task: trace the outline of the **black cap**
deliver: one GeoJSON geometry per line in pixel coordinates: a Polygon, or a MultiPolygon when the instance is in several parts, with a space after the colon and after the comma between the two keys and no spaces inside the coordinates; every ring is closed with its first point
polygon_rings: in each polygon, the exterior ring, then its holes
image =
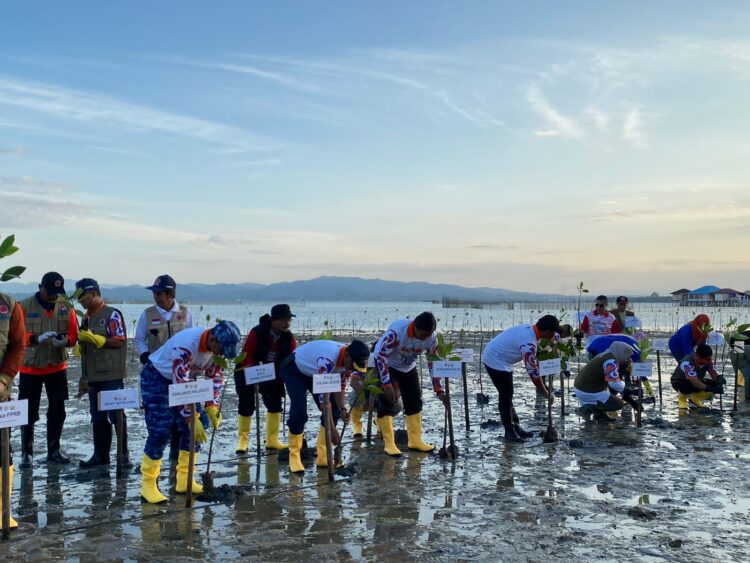
{"type": "Polygon", "coordinates": [[[347,351],[354,364],[355,369],[363,373],[367,372],[367,365],[370,354],[369,347],[363,342],[359,340],[353,340],[347,348],[347,351]]]}
{"type": "Polygon", "coordinates": [[[296,317],[292,312],[288,304],[276,304],[271,309],[271,319],[289,318],[296,317]]]}
{"type": "Polygon", "coordinates": [[[145,288],[154,292],[158,292],[172,290],[176,290],[176,284],[174,280],[171,276],[165,274],[156,278],[152,286],[145,288]]]}
{"type": "Polygon", "coordinates": [[[81,296],[88,291],[95,290],[98,292],[100,291],[99,285],[97,281],[91,278],[84,278],[75,283],[76,290],[81,289],[81,296]]]}
{"type": "Polygon", "coordinates": [[[53,297],[61,294],[65,294],[64,283],[64,279],[58,272],[48,272],[42,278],[40,286],[45,289],[48,295],[53,297]]]}

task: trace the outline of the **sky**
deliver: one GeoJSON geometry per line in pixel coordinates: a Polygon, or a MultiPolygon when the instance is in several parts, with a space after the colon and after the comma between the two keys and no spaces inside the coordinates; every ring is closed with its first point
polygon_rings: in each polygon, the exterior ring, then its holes
{"type": "Polygon", "coordinates": [[[169,273],[180,283],[267,283],[334,275],[443,283],[574,294],[580,280],[594,293],[660,294],[706,284],[749,289],[750,162],[750,5],[743,2],[638,1],[622,2],[255,1],[57,2],[1,2],[0,8],[0,235],[15,234],[20,251],[2,265],[27,265],[22,281],[35,281],[52,269],[68,278],[93,277],[103,283],[150,284],[158,274],[169,273]]]}

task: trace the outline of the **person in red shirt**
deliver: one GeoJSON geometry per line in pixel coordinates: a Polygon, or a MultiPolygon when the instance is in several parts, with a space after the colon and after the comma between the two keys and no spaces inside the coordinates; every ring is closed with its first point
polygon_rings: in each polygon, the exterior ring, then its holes
{"type": "MultiPolygon", "coordinates": [[[[10,296],[0,293],[0,402],[10,401],[12,397],[12,387],[14,378],[23,362],[25,347],[25,326],[21,306],[10,296]]],[[[1,432],[0,434],[0,463],[4,462],[3,456],[5,451],[1,432]]],[[[9,481],[12,487],[14,471],[12,458],[10,461],[9,481]]],[[[10,521],[10,528],[17,528],[18,524],[11,516],[10,521]]],[[[2,472],[0,472],[0,490],[2,490],[2,472]]],[[[0,513],[2,513],[2,505],[3,501],[0,495],[0,513]]]]}
{"type": "Polygon", "coordinates": [[[605,335],[621,333],[621,328],[615,316],[607,310],[608,302],[608,297],[604,295],[600,295],[596,297],[594,309],[586,313],[580,325],[580,333],[586,335],[587,345],[600,336],[605,335]]]}
{"type": "Polygon", "coordinates": [[[67,348],[76,344],[78,336],[78,323],[74,309],[57,301],[58,295],[65,295],[64,278],[58,272],[48,272],[43,276],[37,293],[19,302],[24,314],[26,348],[24,362],[20,369],[19,399],[27,399],[29,403],[28,424],[22,428],[21,442],[22,458],[20,465],[21,469],[33,467],[34,424],[39,420],[39,411],[42,388],[46,389],[48,401],[47,416],[47,462],[65,464],[71,461],[61,451],[60,440],[66,415],[65,402],[68,398],[67,365],[67,348]]]}
{"type": "Polygon", "coordinates": [[[270,315],[266,314],[259,319],[259,324],[250,331],[242,350],[247,356],[235,372],[235,382],[239,400],[238,409],[238,440],[237,453],[246,453],[248,449],[251,422],[255,409],[255,385],[246,385],[244,368],[264,363],[275,363],[276,379],[258,384],[266,410],[266,449],[283,450],[288,446],[278,439],[282,410],[282,401],[285,396],[285,387],[280,375],[280,363],[295,350],[297,344],[294,336],[290,329],[293,315],[288,304],[277,304],[272,307],[270,315]]]}

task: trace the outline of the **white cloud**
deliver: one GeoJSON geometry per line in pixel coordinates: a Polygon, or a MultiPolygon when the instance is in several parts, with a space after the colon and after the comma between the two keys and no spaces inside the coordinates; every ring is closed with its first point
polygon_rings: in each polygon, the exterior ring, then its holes
{"type": "Polygon", "coordinates": [[[622,131],[623,139],[636,148],[646,148],[647,144],[644,136],[643,127],[643,118],[640,109],[636,107],[629,110],[624,120],[622,131]]]}
{"type": "Polygon", "coordinates": [[[547,120],[551,127],[546,136],[552,136],[552,131],[556,132],[560,136],[570,138],[581,138],[584,134],[582,129],[575,120],[564,115],[555,109],[544,97],[536,84],[532,84],[527,91],[526,98],[530,104],[532,109],[547,120]]]}

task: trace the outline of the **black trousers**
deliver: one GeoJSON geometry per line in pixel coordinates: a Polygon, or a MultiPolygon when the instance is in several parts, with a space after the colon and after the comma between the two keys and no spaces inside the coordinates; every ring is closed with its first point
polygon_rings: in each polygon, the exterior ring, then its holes
{"type": "MultiPolygon", "coordinates": [[[[416,367],[407,372],[403,372],[390,368],[389,371],[391,382],[395,390],[399,391],[403,402],[405,415],[408,416],[420,413],[423,407],[422,392],[416,367]]],[[[380,393],[377,397],[377,414],[378,418],[386,416],[394,416],[398,413],[395,403],[387,400],[384,394],[380,393]]]]}
{"type": "Polygon", "coordinates": [[[678,379],[672,380],[670,382],[674,390],[686,395],[698,392],[700,390],[693,386],[692,383],[685,378],[678,379]]]}
{"type": "Polygon", "coordinates": [[[504,426],[512,424],[513,394],[514,395],[513,377],[512,372],[496,370],[485,365],[487,371],[491,380],[498,392],[498,407],[502,423],[504,426]]]}
{"type": "MultiPolygon", "coordinates": [[[[266,409],[270,413],[282,413],[282,401],[286,393],[285,389],[284,382],[278,374],[275,380],[259,383],[259,391],[266,409]]],[[[255,411],[255,384],[250,385],[246,384],[244,371],[235,371],[234,376],[237,394],[239,399],[238,412],[239,416],[252,416],[255,411]]]]}
{"type": "Polygon", "coordinates": [[[45,375],[38,375],[20,374],[18,400],[28,399],[28,421],[31,426],[39,420],[39,412],[42,389],[46,390],[48,401],[48,406],[46,415],[48,428],[57,426],[61,428],[66,416],[65,401],[69,399],[68,390],[67,374],[65,369],[45,375]]]}

